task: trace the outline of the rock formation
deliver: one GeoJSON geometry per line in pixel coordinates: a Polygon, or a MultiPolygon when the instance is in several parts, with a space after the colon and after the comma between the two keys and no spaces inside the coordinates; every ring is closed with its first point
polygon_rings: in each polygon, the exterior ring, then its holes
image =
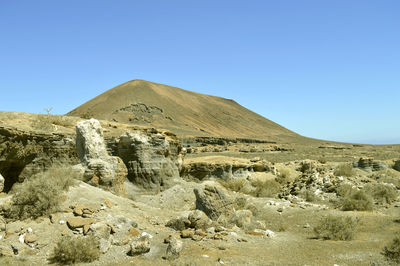
{"type": "Polygon", "coordinates": [[[75,146],[75,142],[72,135],[57,133],[48,133],[32,131],[11,127],[4,126],[0,126],[0,172],[4,178],[4,192],[8,192],[16,182],[21,182],[33,175],[46,170],[54,163],[69,165],[78,163],[75,146]]]}
{"type": "Polygon", "coordinates": [[[117,146],[117,153],[122,159],[127,166],[128,170],[128,177],[130,181],[145,188],[158,191],[170,186],[175,178],[179,178],[179,170],[182,164],[182,149],[178,140],[171,138],[167,139],[167,137],[161,133],[151,134],[146,134],[142,132],[127,132],[120,137],[117,146]]]}
{"type": "Polygon", "coordinates": [[[217,183],[212,181],[207,181],[202,188],[195,188],[194,191],[196,198],[196,209],[203,211],[209,218],[213,220],[217,220],[222,214],[227,217],[229,217],[234,213],[233,200],[232,196],[229,194],[227,190],[217,183]]]}
{"type": "Polygon", "coordinates": [[[387,169],[387,165],[383,162],[374,160],[375,159],[369,158],[360,158],[358,162],[354,162],[353,165],[353,167],[357,167],[365,171],[370,172],[375,171],[379,171],[387,169]]]}
{"type": "Polygon", "coordinates": [[[98,120],[92,119],[79,122],[76,126],[76,146],[78,155],[84,168],[84,180],[101,186],[111,190],[118,194],[123,195],[124,193],[124,182],[128,172],[126,167],[121,158],[114,156],[110,156],[107,151],[104,141],[102,128],[98,120]]]}

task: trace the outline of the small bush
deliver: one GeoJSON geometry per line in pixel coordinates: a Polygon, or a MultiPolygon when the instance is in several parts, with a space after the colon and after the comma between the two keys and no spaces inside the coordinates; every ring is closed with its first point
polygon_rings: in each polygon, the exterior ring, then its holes
{"type": "Polygon", "coordinates": [[[60,239],[53,251],[49,260],[53,263],[68,264],[72,264],[82,262],[92,262],[98,259],[100,255],[99,244],[97,240],[93,237],[74,237],[68,236],[60,239]]]}
{"type": "Polygon", "coordinates": [[[379,203],[392,203],[397,197],[398,196],[397,189],[389,185],[381,184],[370,184],[366,186],[366,190],[369,195],[371,195],[372,198],[379,203]]]}
{"type": "Polygon", "coordinates": [[[337,195],[341,197],[345,197],[350,195],[350,194],[356,189],[352,187],[354,186],[348,183],[344,183],[346,184],[341,184],[336,190],[337,195]]]}
{"type": "Polygon", "coordinates": [[[357,190],[353,189],[349,194],[345,195],[343,199],[341,201],[341,207],[343,211],[369,211],[373,209],[373,202],[370,196],[365,193],[365,192],[361,190],[357,190]]]}
{"type": "Polygon", "coordinates": [[[315,193],[314,193],[311,191],[307,189],[307,190],[302,191],[300,194],[301,197],[307,202],[312,202],[316,201],[317,197],[316,197],[315,193]]]}
{"type": "Polygon", "coordinates": [[[350,177],[354,174],[353,167],[351,164],[339,164],[341,165],[337,166],[334,172],[335,175],[338,176],[343,176],[350,177]]]}
{"type": "Polygon", "coordinates": [[[274,180],[268,180],[264,181],[258,180],[252,182],[252,186],[256,188],[250,194],[256,197],[275,197],[280,191],[282,187],[282,185],[274,180]]]}
{"type": "Polygon", "coordinates": [[[63,191],[68,189],[74,182],[72,172],[68,169],[64,168],[52,167],[47,171],[36,175],[15,186],[14,193],[10,207],[7,211],[7,217],[14,220],[16,219],[21,220],[29,218],[35,218],[52,213],[58,209],[60,204],[63,191]]]}
{"type": "Polygon", "coordinates": [[[316,233],[316,237],[321,239],[330,240],[353,240],[354,234],[357,224],[357,220],[353,219],[350,217],[333,216],[329,216],[322,219],[316,227],[314,227],[314,232],[316,233]]]}
{"type": "Polygon", "coordinates": [[[248,181],[244,179],[238,178],[230,178],[232,179],[220,180],[218,182],[226,188],[232,191],[244,193],[248,194],[249,192],[248,186],[248,181]]]}
{"type": "Polygon", "coordinates": [[[388,260],[395,263],[399,264],[400,262],[400,234],[398,234],[393,240],[391,244],[389,246],[385,246],[383,251],[382,253],[385,257],[388,260]]]}
{"type": "Polygon", "coordinates": [[[281,184],[285,184],[289,182],[291,177],[291,173],[290,169],[286,168],[281,168],[277,171],[279,171],[278,177],[276,179],[277,182],[281,184]]]}

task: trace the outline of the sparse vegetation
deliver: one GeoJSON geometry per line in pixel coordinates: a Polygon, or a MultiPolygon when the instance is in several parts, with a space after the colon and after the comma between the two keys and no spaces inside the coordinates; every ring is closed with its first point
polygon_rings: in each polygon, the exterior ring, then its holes
{"type": "Polygon", "coordinates": [[[53,251],[49,260],[53,263],[66,264],[73,264],[81,262],[92,262],[98,259],[100,255],[99,245],[98,240],[91,236],[85,237],[75,237],[67,236],[60,239],[53,251]]]}
{"type": "Polygon", "coordinates": [[[44,114],[39,115],[32,121],[31,126],[36,129],[45,131],[49,131],[53,130],[53,125],[57,125],[65,127],[69,127],[74,125],[74,123],[72,122],[66,117],[59,115],[53,115],[51,114],[52,108],[46,108],[44,109],[46,113],[46,114],[42,115],[44,114]]]}
{"type": "Polygon", "coordinates": [[[341,164],[337,166],[334,172],[335,175],[338,176],[342,176],[351,177],[354,173],[353,166],[350,164],[341,164]]]}
{"type": "Polygon", "coordinates": [[[220,184],[221,184],[226,188],[232,191],[238,192],[254,196],[255,197],[275,197],[280,191],[283,185],[274,180],[255,180],[251,182],[244,179],[235,179],[219,180],[220,184]]]}
{"type": "Polygon", "coordinates": [[[366,191],[353,189],[346,195],[341,199],[341,209],[344,211],[369,211],[373,209],[373,203],[372,198],[365,192],[366,191]]]}
{"type": "Polygon", "coordinates": [[[12,199],[11,205],[7,212],[7,217],[11,219],[16,219],[23,220],[29,218],[36,218],[50,213],[58,209],[63,191],[73,184],[73,172],[68,169],[57,167],[54,166],[47,171],[34,176],[20,184],[16,185],[12,199]]]}
{"type": "Polygon", "coordinates": [[[218,180],[220,184],[221,184],[226,188],[232,191],[239,192],[246,194],[250,194],[249,182],[245,179],[239,178],[229,178],[231,179],[222,180],[218,180]]]}
{"type": "Polygon", "coordinates": [[[385,257],[385,258],[391,262],[399,264],[400,262],[400,234],[396,234],[398,235],[393,239],[391,244],[389,246],[385,246],[383,251],[382,253],[385,257]]]}
{"type": "Polygon", "coordinates": [[[350,217],[334,216],[329,216],[320,220],[319,224],[314,228],[314,232],[316,233],[316,237],[327,240],[352,240],[354,236],[355,231],[358,221],[350,217]]]}
{"type": "Polygon", "coordinates": [[[290,169],[286,168],[287,167],[283,167],[279,169],[278,170],[279,173],[277,178],[276,179],[277,182],[281,184],[285,184],[289,182],[291,177],[291,173],[290,169]]]}
{"type": "Polygon", "coordinates": [[[308,189],[300,193],[300,195],[305,201],[310,202],[315,202],[317,198],[314,192],[308,189]]]}
{"type": "Polygon", "coordinates": [[[251,194],[256,197],[274,197],[280,192],[282,185],[274,180],[268,180],[262,181],[258,180],[253,182],[252,183],[252,187],[253,185],[256,189],[252,191],[251,194]]]}
{"type": "Polygon", "coordinates": [[[380,184],[367,184],[365,188],[367,192],[376,202],[381,203],[392,203],[397,197],[398,196],[397,189],[390,185],[380,184]]]}

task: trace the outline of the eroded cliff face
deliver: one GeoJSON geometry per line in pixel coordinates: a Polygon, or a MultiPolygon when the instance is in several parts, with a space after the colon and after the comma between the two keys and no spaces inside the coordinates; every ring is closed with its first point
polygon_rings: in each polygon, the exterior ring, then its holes
{"type": "MultiPolygon", "coordinates": [[[[23,182],[24,179],[49,168],[52,164],[75,165],[84,162],[93,170],[93,177],[98,172],[96,167],[92,167],[93,162],[84,156],[91,153],[86,153],[81,150],[92,145],[82,145],[82,141],[78,141],[78,147],[76,143],[76,134],[63,132],[51,133],[45,133],[33,130],[24,130],[11,127],[0,126],[0,173],[5,179],[4,191],[8,192],[16,182],[23,182]]],[[[154,191],[160,191],[172,185],[174,179],[180,178],[179,173],[183,162],[184,150],[175,135],[150,129],[130,130],[118,137],[105,137],[101,152],[97,155],[98,159],[102,157],[106,160],[116,155],[127,168],[129,181],[142,188],[154,191]]],[[[107,184],[112,186],[113,182],[108,182],[107,184]]]]}
{"type": "Polygon", "coordinates": [[[78,162],[77,153],[76,153],[74,136],[66,134],[56,133],[47,133],[31,131],[26,131],[10,127],[0,126],[0,172],[5,179],[5,184],[4,191],[8,192],[12,187],[15,182],[21,182],[25,179],[39,172],[47,169],[50,165],[55,163],[64,164],[74,164],[78,162]]]}
{"type": "Polygon", "coordinates": [[[169,187],[174,183],[174,179],[180,178],[179,172],[182,167],[184,152],[179,141],[172,135],[168,135],[160,133],[143,132],[138,131],[134,132],[127,132],[115,140],[113,153],[121,158],[128,168],[128,179],[135,184],[139,185],[147,189],[155,191],[159,191],[169,187]]]}

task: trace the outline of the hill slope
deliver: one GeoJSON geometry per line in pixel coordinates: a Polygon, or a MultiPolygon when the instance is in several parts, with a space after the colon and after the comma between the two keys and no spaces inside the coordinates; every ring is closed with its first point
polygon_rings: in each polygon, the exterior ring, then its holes
{"type": "Polygon", "coordinates": [[[268,139],[273,139],[298,136],[297,134],[243,107],[234,101],[223,98],[193,92],[169,86],[141,80],[133,80],[120,85],[105,92],[68,113],[67,115],[75,116],[90,115],[95,118],[139,125],[147,125],[170,130],[178,135],[197,136],[204,136],[208,135],[215,136],[268,139]]]}

